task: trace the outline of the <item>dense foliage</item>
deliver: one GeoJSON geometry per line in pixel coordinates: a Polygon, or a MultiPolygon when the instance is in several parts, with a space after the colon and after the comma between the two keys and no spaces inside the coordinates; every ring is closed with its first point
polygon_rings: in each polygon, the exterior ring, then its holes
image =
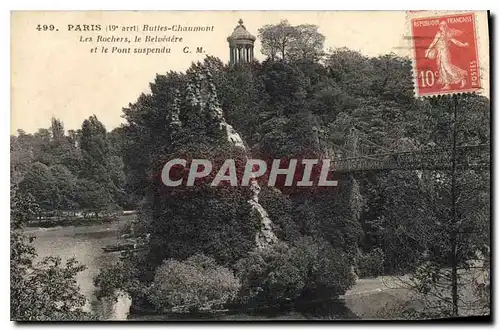
{"type": "Polygon", "coordinates": [[[22,194],[30,194],[39,206],[38,214],[32,216],[39,218],[43,216],[70,217],[78,213],[88,214],[93,212],[98,217],[100,212],[132,207],[135,202],[126,196],[124,189],[125,179],[121,150],[123,139],[119,128],[108,133],[97,117],[93,116],[83,122],[81,130],[69,130],[67,135],[64,130],[63,123],[53,118],[50,129],[41,129],[32,135],[19,130],[18,136],[11,136],[11,160],[12,168],[23,178],[19,184],[19,189],[22,194]]]}
{"type": "Polygon", "coordinates": [[[235,267],[242,282],[241,300],[247,305],[256,307],[263,306],[283,305],[298,300],[315,301],[330,300],[345,292],[348,288],[354,284],[354,276],[351,272],[348,256],[339,249],[334,249],[326,242],[322,240],[314,240],[308,236],[295,241],[291,248],[282,243],[264,249],[252,251],[249,256],[237,262],[235,267]]]}
{"type": "MultiPolygon", "coordinates": [[[[219,60],[209,57],[202,63],[194,64],[186,74],[171,73],[159,75],[151,87],[152,93],[141,97],[125,111],[126,124],[124,129],[132,138],[125,149],[132,156],[150,146],[140,165],[124,162],[131,171],[143,174],[132,179],[148,198],[144,202],[149,215],[142,219],[141,228],[152,235],[148,260],[151,272],[167,258],[184,259],[196,253],[204,253],[215,257],[219,263],[231,266],[251,258],[253,225],[244,206],[248,195],[237,188],[210,188],[203,186],[171,192],[159,191],[154,175],[166,158],[181,155],[208,157],[217,160],[234,154],[216,130],[211,129],[209,108],[220,106],[226,119],[247,143],[246,154],[263,159],[344,155],[356,148],[355,141],[370,141],[370,149],[361,153],[379,154],[391,151],[417,151],[430,146],[451,147],[453,100],[447,97],[421,101],[413,96],[410,61],[393,55],[369,58],[348,49],[335,49],[326,55],[324,63],[278,59],[233,66],[223,65],[219,60]],[[210,83],[205,88],[195,76],[208,71],[210,83]],[[182,100],[191,100],[190,92],[199,99],[191,103],[182,100]],[[190,208],[182,209],[184,198],[190,208]],[[172,120],[179,114],[179,121],[172,120]]],[[[341,265],[355,266],[362,277],[413,272],[417,266],[430,259],[443,268],[450,265],[450,241],[442,240],[451,234],[449,226],[437,231],[434,219],[448,225],[450,201],[444,200],[433,206],[427,204],[439,202],[434,195],[445,197],[445,191],[436,191],[438,185],[449,192],[449,180],[439,184],[434,178],[451,178],[451,174],[441,171],[394,170],[390,171],[368,171],[340,177],[342,185],[333,189],[263,188],[259,200],[273,221],[273,229],[280,239],[291,245],[305,235],[346,256],[341,265]]],[[[483,171],[471,170],[464,172],[460,170],[457,189],[469,187],[467,200],[464,195],[461,215],[468,230],[453,240],[460,242],[460,261],[464,266],[481,248],[490,245],[485,235],[488,230],[488,178],[483,171]]],[[[456,125],[463,133],[456,145],[488,143],[489,104],[485,98],[471,95],[457,97],[460,111],[456,125]]],[[[309,281],[299,272],[289,272],[290,279],[273,278],[285,292],[279,293],[267,279],[267,270],[257,277],[261,283],[258,301],[295,300],[304,296],[303,290],[309,281]]],[[[332,296],[342,294],[351,284],[348,272],[344,282],[332,296]]],[[[280,257],[269,268],[293,268],[280,257]]],[[[243,281],[243,287],[252,288],[243,281]]]]}
{"type": "Polygon", "coordinates": [[[150,295],[150,300],[158,311],[168,311],[174,307],[184,310],[191,311],[221,307],[225,303],[234,299],[240,287],[240,283],[231,270],[217,265],[214,259],[205,256],[201,254],[197,254],[181,262],[171,259],[167,260],[157,269],[152,286],[149,291],[150,295]]]}
{"type": "Polygon", "coordinates": [[[39,208],[30,195],[26,196],[18,191],[14,176],[13,175],[14,184],[11,188],[11,218],[10,255],[11,259],[10,266],[10,293],[11,319],[18,321],[43,321],[66,320],[86,320],[94,318],[91,314],[84,310],[86,299],[80,292],[76,280],[76,275],[86,268],[72,258],[63,263],[59,257],[47,257],[36,263],[37,254],[30,238],[23,234],[22,228],[33,213],[39,208]]]}
{"type": "MultiPolygon", "coordinates": [[[[123,109],[124,125],[108,133],[95,116],[84,121],[81,130],[65,133],[60,122],[54,119],[50,130],[43,129],[32,135],[21,132],[12,139],[13,164],[23,175],[20,191],[30,192],[42,210],[82,210],[94,212],[137,204],[138,218],[132,226],[134,238],[145,242],[144,251],[125,255],[121,261],[95,278],[101,296],[112,296],[117,288],[130,293],[136,305],[149,305],[160,311],[186,305],[202,306],[211,300],[231,301],[238,282],[229,276],[235,271],[241,285],[238,301],[241,305],[262,306],[336,299],[354,284],[356,276],[373,277],[383,274],[410,274],[409,288],[424,295],[433,294],[441,287],[458,289],[457,269],[470,270],[474,262],[486,258],[490,244],[489,237],[490,180],[488,171],[473,169],[383,169],[334,174],[341,184],[337,187],[261,187],[259,202],[272,220],[272,230],[280,242],[268,247],[256,247],[256,234],[263,228],[248,202],[253,193],[248,187],[209,186],[214,174],[190,187],[165,187],[160,180],[163,164],[174,158],[213,160],[215,170],[226,158],[235,159],[239,173],[246,159],[334,158],[368,155],[374,158],[397,152],[411,152],[440,147],[444,153],[454,153],[461,146],[489,144],[489,99],[476,95],[443,96],[431,99],[414,98],[410,60],[391,54],[371,58],[346,48],[323,50],[323,36],[311,25],[291,26],[284,21],[258,30],[268,60],[227,66],[214,56],[192,65],[185,73],[171,72],[157,75],[148,92],[123,109]],[[237,132],[246,146],[236,146],[224,124],[232,125],[233,139],[237,132]],[[220,289],[219,275],[229,282],[228,288],[220,289]],[[215,282],[214,293],[204,286],[215,282]]],[[[437,316],[458,315],[458,294],[448,292],[439,299],[437,316]]],[[[487,280],[480,288],[482,299],[486,298],[489,284],[487,280]]]]}

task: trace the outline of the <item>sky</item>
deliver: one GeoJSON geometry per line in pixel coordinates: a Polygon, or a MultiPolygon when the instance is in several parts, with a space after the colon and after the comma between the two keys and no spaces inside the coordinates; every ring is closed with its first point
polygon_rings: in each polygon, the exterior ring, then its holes
{"type": "MultiPolygon", "coordinates": [[[[192,61],[202,60],[206,55],[213,55],[225,62],[229,61],[229,52],[227,38],[242,19],[248,31],[256,36],[259,28],[267,24],[275,24],[286,18],[291,25],[316,24],[325,38],[325,50],[334,47],[347,47],[369,56],[376,56],[392,52],[402,56],[409,56],[408,39],[404,38],[409,30],[405,11],[345,11],[341,12],[291,11],[240,11],[174,12],[132,12],[108,11],[109,12],[14,12],[11,16],[11,134],[20,129],[32,133],[49,126],[52,116],[63,120],[66,130],[80,128],[83,120],[94,114],[110,131],[125,121],[121,117],[123,108],[136,101],[140,93],[149,93],[149,83],[153,81],[156,74],[162,74],[171,70],[183,71],[189,67],[192,61]],[[109,37],[113,34],[118,37],[129,37],[132,41],[135,35],[144,39],[146,35],[183,37],[183,43],[171,44],[172,54],[94,54],[89,51],[96,46],[100,47],[104,44],[94,42],[98,35],[109,37]],[[214,26],[213,32],[105,32],[105,27],[112,25],[121,27],[137,25],[141,31],[144,24],[151,26],[170,26],[178,24],[182,26],[214,26]],[[101,31],[74,31],[84,25],[101,25],[101,31]],[[205,50],[205,54],[197,54],[193,50],[201,46],[205,50]],[[181,51],[187,45],[193,52],[186,55],[181,51]],[[68,31],[68,25],[73,25],[73,31],[68,31]],[[37,30],[37,24],[41,24],[42,31],[37,30]],[[43,31],[43,24],[47,25],[48,31],[43,31]],[[82,41],[91,36],[93,41],[82,41]],[[50,31],[50,24],[54,25],[54,31],[50,31]]],[[[260,61],[266,57],[260,53],[260,42],[256,40],[254,50],[255,57],[260,61]]],[[[142,47],[147,44],[136,45],[132,44],[108,44],[109,46],[142,47]]],[[[487,48],[487,25],[478,27],[486,37],[487,48]]]]}

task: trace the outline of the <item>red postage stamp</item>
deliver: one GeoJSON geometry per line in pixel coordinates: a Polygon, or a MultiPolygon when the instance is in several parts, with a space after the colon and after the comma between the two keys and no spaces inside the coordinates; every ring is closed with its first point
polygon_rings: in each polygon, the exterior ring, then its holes
{"type": "Polygon", "coordinates": [[[472,92],[481,89],[480,70],[478,56],[474,13],[465,13],[461,14],[447,15],[411,19],[411,30],[412,34],[416,92],[417,96],[428,96],[444,94],[472,92]]]}

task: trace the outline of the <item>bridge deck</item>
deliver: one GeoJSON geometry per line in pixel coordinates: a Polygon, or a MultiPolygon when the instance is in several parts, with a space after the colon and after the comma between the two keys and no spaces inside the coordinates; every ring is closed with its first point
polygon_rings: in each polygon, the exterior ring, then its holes
{"type": "MultiPolygon", "coordinates": [[[[363,171],[386,170],[451,170],[453,154],[451,149],[447,148],[435,148],[426,150],[401,152],[341,158],[337,159],[332,159],[330,163],[330,171],[343,172],[363,171]]],[[[486,170],[490,168],[490,145],[475,145],[473,146],[461,146],[456,148],[456,165],[457,169],[462,170],[469,169],[486,170]]]]}

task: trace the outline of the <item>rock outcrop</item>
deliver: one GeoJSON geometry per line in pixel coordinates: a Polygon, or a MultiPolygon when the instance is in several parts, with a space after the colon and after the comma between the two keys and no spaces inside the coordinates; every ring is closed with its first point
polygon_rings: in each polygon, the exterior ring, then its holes
{"type": "MultiPolygon", "coordinates": [[[[222,109],[218,100],[215,85],[213,84],[210,72],[203,68],[196,71],[196,73],[192,76],[194,81],[188,83],[187,92],[188,103],[194,106],[199,106],[200,111],[205,111],[210,119],[217,125],[229,143],[236,147],[241,148],[245,153],[247,160],[249,159],[248,149],[240,134],[225,120],[222,109]]],[[[264,208],[259,202],[259,194],[261,189],[255,177],[250,178],[250,188],[252,195],[248,202],[250,204],[252,216],[256,218],[261,226],[256,234],[255,239],[257,247],[262,248],[278,242],[278,238],[273,231],[273,224],[268,214],[264,208]]]]}

